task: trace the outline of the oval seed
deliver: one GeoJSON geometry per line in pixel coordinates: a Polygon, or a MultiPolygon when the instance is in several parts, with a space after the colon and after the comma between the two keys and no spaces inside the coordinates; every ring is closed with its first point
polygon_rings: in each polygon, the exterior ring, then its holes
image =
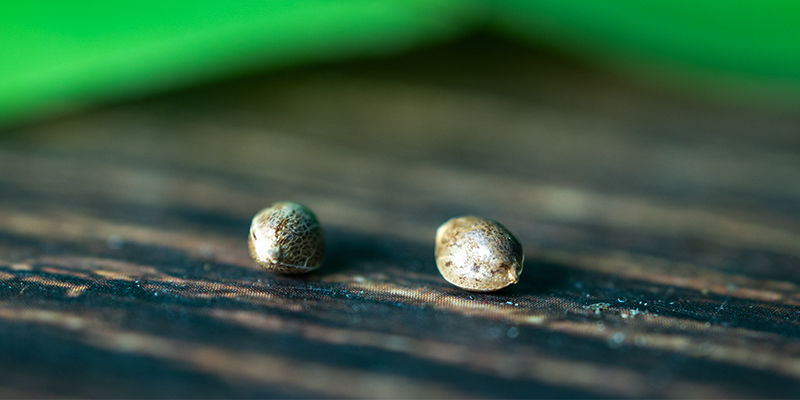
{"type": "Polygon", "coordinates": [[[497,222],[476,216],[463,216],[448,220],[437,229],[435,251],[437,267],[444,279],[456,286],[466,290],[484,292],[498,290],[518,282],[523,267],[524,257],[521,244],[507,229],[497,222]]]}
{"type": "Polygon", "coordinates": [[[248,242],[251,255],[256,262],[266,269],[274,272],[286,274],[297,274],[309,272],[320,266],[324,252],[324,239],[321,227],[315,215],[309,208],[294,202],[278,202],[258,212],[252,220],[248,242]]]}

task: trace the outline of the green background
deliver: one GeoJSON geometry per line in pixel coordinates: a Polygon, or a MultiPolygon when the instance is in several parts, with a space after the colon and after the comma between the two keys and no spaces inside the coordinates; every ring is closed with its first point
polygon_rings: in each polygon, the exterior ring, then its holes
{"type": "Polygon", "coordinates": [[[225,2],[163,1],[125,2],[68,2],[64,1],[4,2],[0,7],[0,124],[8,124],[111,100],[133,97],[253,70],[402,50],[419,44],[446,40],[476,29],[486,28],[564,52],[641,80],[699,93],[794,100],[800,90],[800,1],[696,1],[644,2],[631,0],[609,1],[507,0],[503,1],[433,0],[381,1],[358,0],[225,2]]]}

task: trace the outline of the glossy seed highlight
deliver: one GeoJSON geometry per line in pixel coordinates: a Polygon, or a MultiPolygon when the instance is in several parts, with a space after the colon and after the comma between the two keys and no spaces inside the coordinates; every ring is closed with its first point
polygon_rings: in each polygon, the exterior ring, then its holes
{"type": "Polygon", "coordinates": [[[523,269],[524,257],[521,244],[507,229],[497,222],[476,216],[463,216],[448,220],[437,229],[435,251],[437,267],[445,280],[458,287],[469,291],[486,292],[499,290],[517,282],[523,269]]]}
{"type": "Polygon", "coordinates": [[[248,242],[251,256],[260,265],[269,271],[285,274],[298,274],[310,272],[320,266],[324,253],[324,238],[322,229],[314,213],[308,208],[300,204],[292,202],[278,202],[258,212],[252,220],[248,242]]]}

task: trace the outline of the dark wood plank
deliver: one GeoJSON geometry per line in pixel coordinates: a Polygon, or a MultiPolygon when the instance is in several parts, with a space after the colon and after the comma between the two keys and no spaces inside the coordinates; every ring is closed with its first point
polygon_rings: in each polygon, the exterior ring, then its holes
{"type": "Polygon", "coordinates": [[[272,73],[103,108],[11,130],[0,136],[0,322],[2,396],[203,397],[561,397],[565,396],[796,397],[800,390],[800,180],[800,118],[788,112],[745,103],[718,104],[662,92],[509,43],[473,37],[464,42],[395,57],[272,73]],[[447,218],[470,212],[502,221],[522,240],[528,260],[521,284],[494,294],[470,294],[448,285],[439,275],[433,261],[433,232],[447,218]],[[246,236],[251,216],[265,204],[290,198],[315,209],[326,229],[328,252],[324,268],[305,277],[279,277],[260,270],[247,255],[246,236]]]}

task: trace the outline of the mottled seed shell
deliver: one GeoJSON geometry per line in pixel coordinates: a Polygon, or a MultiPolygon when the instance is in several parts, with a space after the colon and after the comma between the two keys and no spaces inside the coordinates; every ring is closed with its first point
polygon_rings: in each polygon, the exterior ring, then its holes
{"type": "Polygon", "coordinates": [[[324,239],[321,227],[315,215],[308,207],[292,202],[279,202],[258,212],[252,220],[248,242],[251,255],[256,262],[270,271],[285,274],[299,274],[309,272],[320,266],[324,252],[324,239]]]}
{"type": "Polygon", "coordinates": [[[448,220],[437,229],[435,251],[437,266],[441,274],[447,281],[460,288],[471,291],[485,292],[498,290],[517,282],[523,269],[524,257],[521,244],[507,229],[497,222],[476,216],[464,216],[448,220]]]}

